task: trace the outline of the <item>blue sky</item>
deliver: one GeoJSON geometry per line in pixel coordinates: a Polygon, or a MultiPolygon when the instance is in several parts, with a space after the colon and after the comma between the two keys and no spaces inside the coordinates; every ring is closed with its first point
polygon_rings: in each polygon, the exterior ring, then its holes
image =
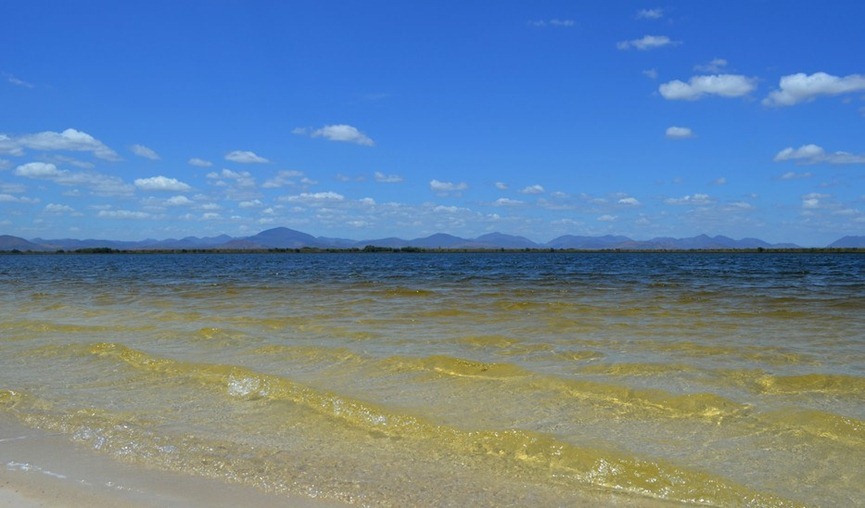
{"type": "Polygon", "coordinates": [[[558,236],[620,234],[637,239],[719,234],[820,247],[842,236],[865,233],[865,2],[725,2],[417,1],[161,1],[135,2],[8,0],[0,26],[0,233],[30,238],[160,239],[227,234],[240,237],[281,225],[316,235],[360,240],[395,236],[413,238],[441,232],[467,237],[498,231],[545,242],[558,236]]]}

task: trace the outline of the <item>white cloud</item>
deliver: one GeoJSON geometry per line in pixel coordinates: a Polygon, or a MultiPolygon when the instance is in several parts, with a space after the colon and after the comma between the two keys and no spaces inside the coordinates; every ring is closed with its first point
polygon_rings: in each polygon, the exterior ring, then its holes
{"type": "Polygon", "coordinates": [[[500,190],[504,190],[508,189],[508,185],[506,183],[502,182],[496,182],[495,185],[496,188],[500,190]]]}
{"type": "Polygon", "coordinates": [[[720,177],[718,178],[712,182],[712,185],[716,185],[718,186],[725,185],[728,183],[726,178],[724,177],[720,177]]]}
{"type": "Polygon", "coordinates": [[[249,188],[255,186],[255,181],[250,172],[244,171],[239,171],[239,172],[228,169],[223,169],[220,173],[212,172],[207,175],[207,178],[217,180],[217,186],[221,183],[224,185],[224,180],[230,180],[235,182],[237,186],[249,188]]]}
{"type": "Polygon", "coordinates": [[[716,95],[724,97],[740,97],[748,94],[756,88],[756,80],[742,75],[721,74],[717,75],[704,75],[692,77],[687,83],[677,80],[660,85],[659,91],[666,100],[695,100],[707,95],[716,95]]]}
{"type": "Polygon", "coordinates": [[[575,26],[575,21],[571,19],[559,19],[555,18],[548,20],[537,20],[529,21],[529,26],[538,28],[542,28],[548,26],[564,28],[569,28],[575,26]]]}
{"type": "Polygon", "coordinates": [[[131,219],[136,220],[149,219],[153,217],[151,214],[144,212],[124,210],[102,210],[98,212],[97,216],[102,218],[119,219],[131,219]]]}
{"type": "Polygon", "coordinates": [[[802,207],[809,210],[818,209],[823,207],[823,203],[821,201],[832,197],[827,194],[814,193],[810,193],[802,196],[802,207]]]}
{"type": "Polygon", "coordinates": [[[93,172],[67,173],[53,179],[56,183],[68,186],[73,186],[82,185],[88,187],[97,195],[109,196],[128,195],[132,194],[134,190],[133,186],[124,182],[119,178],[93,172]]]}
{"type": "Polygon", "coordinates": [[[606,214],[599,216],[596,221],[605,222],[612,222],[616,221],[618,217],[613,215],[606,214]]]}
{"type": "Polygon", "coordinates": [[[45,206],[45,211],[49,213],[70,213],[76,211],[71,206],[59,204],[51,203],[45,206]]]}
{"type": "Polygon", "coordinates": [[[738,212],[745,212],[755,210],[756,208],[755,206],[749,203],[742,201],[737,201],[729,203],[722,208],[723,212],[733,213],[738,212]]]}
{"type": "Polygon", "coordinates": [[[630,197],[625,197],[627,198],[622,198],[618,200],[618,203],[621,204],[631,206],[637,206],[641,204],[636,198],[630,197]]]}
{"type": "Polygon", "coordinates": [[[717,74],[721,72],[728,65],[728,61],[720,58],[716,58],[706,64],[698,65],[697,64],[694,68],[695,71],[717,74]]]}
{"type": "Polygon", "coordinates": [[[62,176],[68,172],[64,170],[59,170],[54,164],[39,162],[32,162],[21,165],[16,168],[15,173],[18,176],[23,176],[29,178],[46,178],[50,179],[62,176]]]}
{"type": "Polygon", "coordinates": [[[801,173],[796,173],[791,171],[784,174],[779,179],[785,180],[789,180],[804,179],[809,178],[813,176],[811,172],[801,173]]]}
{"type": "Polygon", "coordinates": [[[694,137],[692,129],[685,127],[676,126],[672,126],[667,128],[665,134],[667,138],[674,139],[685,139],[694,137]]]}
{"type": "Polygon", "coordinates": [[[398,175],[387,175],[380,172],[374,172],[375,181],[383,183],[399,183],[403,181],[402,177],[398,175]]]}
{"type": "Polygon", "coordinates": [[[13,184],[0,182],[0,192],[9,193],[22,193],[26,191],[26,187],[24,185],[17,183],[13,184]]]}
{"type": "Polygon", "coordinates": [[[152,149],[143,145],[135,144],[130,147],[131,150],[135,155],[152,160],[159,160],[160,156],[152,149]]]}
{"type": "Polygon", "coordinates": [[[288,185],[295,185],[295,178],[303,177],[303,173],[301,171],[291,170],[280,170],[276,176],[266,181],[263,185],[264,188],[277,188],[288,185]]]}
{"type": "Polygon", "coordinates": [[[96,157],[104,160],[115,161],[120,160],[118,154],[99,141],[86,133],[70,128],[60,133],[49,131],[25,135],[14,138],[0,134],[0,153],[6,153],[11,155],[20,156],[24,153],[23,148],[44,151],[83,151],[90,152],[96,157]]]}
{"type": "Polygon", "coordinates": [[[653,69],[649,69],[642,71],[642,74],[648,78],[653,80],[658,78],[658,72],[656,69],[652,68],[653,69]]]}
{"type": "Polygon", "coordinates": [[[328,192],[306,193],[302,193],[298,195],[293,195],[281,199],[290,202],[303,202],[307,203],[326,202],[338,202],[344,200],[344,196],[335,192],[327,191],[328,192]]]}
{"type": "Polygon", "coordinates": [[[214,164],[211,162],[203,159],[197,158],[192,158],[188,160],[188,164],[198,167],[210,167],[214,164]]]}
{"type": "Polygon", "coordinates": [[[495,206],[520,206],[525,204],[525,202],[508,198],[503,197],[496,200],[493,204],[495,206]]]}
{"type": "Polygon", "coordinates": [[[178,195],[170,198],[165,201],[166,204],[172,206],[181,206],[188,205],[193,203],[193,201],[183,195],[178,195]]]}
{"type": "Polygon", "coordinates": [[[225,159],[233,162],[246,164],[257,163],[269,163],[268,159],[259,156],[251,151],[247,151],[235,150],[225,155],[225,159]]]}
{"type": "Polygon", "coordinates": [[[800,73],[784,76],[780,79],[779,90],[772,91],[761,103],[767,106],[789,106],[812,100],[821,95],[827,95],[831,96],[860,91],[865,91],[865,75],[855,74],[842,77],[834,76],[821,71],[810,75],[800,73]]]}
{"type": "Polygon", "coordinates": [[[670,39],[668,36],[660,35],[645,35],[643,38],[626,41],[621,41],[617,43],[617,48],[621,50],[626,50],[632,48],[643,51],[674,45],[678,45],[679,43],[670,39]]]}
{"type": "Polygon", "coordinates": [[[682,198],[669,198],[664,201],[666,204],[673,205],[695,205],[699,206],[706,205],[713,203],[714,201],[709,195],[705,194],[695,193],[697,194],[683,196],[682,198]]]}
{"type": "Polygon", "coordinates": [[[176,179],[163,176],[156,176],[151,178],[137,179],[134,182],[135,186],[142,190],[161,191],[186,191],[192,189],[189,185],[176,179]]]}
{"type": "Polygon", "coordinates": [[[255,208],[263,206],[263,204],[260,200],[256,199],[252,200],[239,202],[238,206],[241,208],[255,208]]]}
{"type": "Polygon", "coordinates": [[[49,162],[55,162],[60,164],[64,164],[74,166],[78,168],[85,169],[93,169],[96,165],[92,163],[87,161],[82,161],[75,158],[62,155],[58,155],[54,155],[49,157],[46,157],[42,160],[49,162]]]}
{"type": "Polygon", "coordinates": [[[434,179],[429,182],[431,190],[441,193],[453,192],[457,192],[462,191],[468,189],[468,185],[463,182],[458,183],[446,182],[439,181],[434,179]]]}
{"type": "Polygon", "coordinates": [[[345,142],[367,146],[374,146],[374,141],[356,128],[350,125],[342,124],[328,125],[319,129],[313,130],[309,128],[296,128],[292,130],[292,134],[314,137],[322,137],[332,141],[345,142]]]}
{"type": "Polygon", "coordinates": [[[41,201],[37,198],[17,197],[10,194],[2,193],[0,196],[0,202],[24,203],[27,204],[35,204],[41,201]]]}
{"type": "Polygon", "coordinates": [[[342,124],[328,125],[309,133],[309,129],[302,128],[294,129],[292,133],[306,135],[308,132],[311,137],[322,137],[332,141],[345,142],[368,146],[374,146],[374,141],[356,128],[350,125],[342,124]]]}
{"type": "Polygon", "coordinates": [[[0,134],[0,153],[9,155],[20,156],[24,154],[23,150],[17,141],[4,134],[0,134]]]}
{"type": "Polygon", "coordinates": [[[455,206],[450,206],[438,205],[433,208],[433,212],[440,213],[447,213],[452,214],[467,210],[467,209],[462,208],[455,206]]]}
{"type": "Polygon", "coordinates": [[[34,88],[34,85],[28,82],[18,78],[12,75],[4,74],[4,75],[9,83],[21,87],[30,89],[34,88]]]}
{"type": "Polygon", "coordinates": [[[523,194],[535,195],[544,193],[544,187],[538,184],[534,184],[526,187],[520,191],[523,194]]]}
{"type": "Polygon", "coordinates": [[[782,150],[774,157],[774,161],[778,162],[787,161],[796,161],[802,164],[816,164],[820,163],[837,164],[865,164],[865,154],[859,155],[838,151],[839,152],[828,153],[820,146],[813,144],[809,144],[795,148],[789,147],[782,150]]]}
{"type": "Polygon", "coordinates": [[[659,8],[652,9],[643,9],[638,11],[636,15],[637,19],[658,19],[662,18],[664,14],[663,9],[659,8]]]}

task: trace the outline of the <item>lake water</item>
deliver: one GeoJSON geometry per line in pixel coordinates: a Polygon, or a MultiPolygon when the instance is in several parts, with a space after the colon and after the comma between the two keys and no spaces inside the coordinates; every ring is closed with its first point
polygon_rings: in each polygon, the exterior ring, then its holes
{"type": "Polygon", "coordinates": [[[530,506],[707,504],[729,506],[864,506],[865,494],[865,255],[798,253],[600,253],[292,254],[149,254],[0,256],[0,416],[60,436],[71,445],[138,467],[208,477],[269,492],[377,506],[530,506]]]}

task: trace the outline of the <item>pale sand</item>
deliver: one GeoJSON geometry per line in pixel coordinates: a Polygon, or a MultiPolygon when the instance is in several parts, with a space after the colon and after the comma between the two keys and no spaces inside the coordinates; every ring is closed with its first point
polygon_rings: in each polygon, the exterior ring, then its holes
{"type": "Polygon", "coordinates": [[[29,508],[34,507],[152,508],[159,507],[234,507],[238,506],[323,508],[328,507],[346,507],[344,503],[301,496],[271,495],[250,487],[224,483],[218,480],[141,468],[120,462],[70,442],[66,436],[54,435],[25,427],[6,414],[0,413],[0,508],[13,507],[29,508]]]}

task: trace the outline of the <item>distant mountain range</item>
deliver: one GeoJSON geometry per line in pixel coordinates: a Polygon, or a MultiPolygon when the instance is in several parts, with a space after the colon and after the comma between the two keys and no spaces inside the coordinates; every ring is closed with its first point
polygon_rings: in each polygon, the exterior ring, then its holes
{"type": "MultiPolygon", "coordinates": [[[[780,248],[799,248],[796,244],[787,243],[771,244],[758,239],[748,238],[737,240],[728,237],[703,235],[687,238],[674,238],[662,237],[640,241],[623,236],[582,236],[564,235],[545,243],[536,243],[524,237],[497,233],[492,233],[469,239],[441,233],[411,240],[396,238],[387,238],[358,241],[338,238],[316,237],[309,234],[283,227],[263,231],[253,236],[235,238],[225,235],[204,238],[190,237],[179,239],[129,241],[60,239],[52,240],[37,238],[29,240],[7,235],[0,235],[0,251],[48,251],[105,248],[121,250],[139,250],[224,249],[239,250],[316,248],[321,249],[349,249],[369,246],[391,248],[413,247],[427,249],[567,249],[590,250],[618,249],[631,250],[690,250],[780,248]]],[[[865,248],[865,236],[846,236],[830,244],[828,248],[865,248]]]]}

